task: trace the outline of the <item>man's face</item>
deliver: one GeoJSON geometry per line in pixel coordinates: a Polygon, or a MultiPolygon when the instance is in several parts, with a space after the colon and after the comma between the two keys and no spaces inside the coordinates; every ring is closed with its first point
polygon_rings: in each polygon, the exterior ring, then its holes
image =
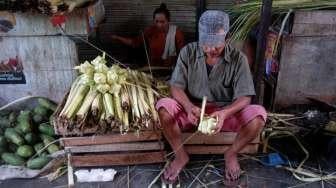
{"type": "Polygon", "coordinates": [[[155,13],[154,22],[155,26],[160,30],[162,30],[163,31],[168,29],[169,22],[168,21],[168,20],[164,14],[160,13],[156,14],[155,13]]]}
{"type": "Polygon", "coordinates": [[[224,49],[225,45],[225,43],[222,43],[214,46],[206,45],[202,45],[203,50],[207,57],[214,58],[220,57],[224,49]]]}
{"type": "MultiPolygon", "coordinates": [[[[214,58],[220,57],[224,49],[225,45],[225,40],[224,42],[220,42],[216,44],[212,45],[208,45],[206,44],[202,45],[202,48],[207,57],[214,58]]],[[[224,35],[225,38],[225,31],[222,29],[217,32],[218,35],[224,35]]]]}

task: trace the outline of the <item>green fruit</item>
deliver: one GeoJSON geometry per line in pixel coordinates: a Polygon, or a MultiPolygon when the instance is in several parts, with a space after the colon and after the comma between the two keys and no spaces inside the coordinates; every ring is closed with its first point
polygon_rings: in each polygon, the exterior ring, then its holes
{"type": "Polygon", "coordinates": [[[20,127],[18,125],[14,127],[14,129],[18,134],[22,136],[23,134],[24,136],[24,134],[20,127]]]}
{"type": "Polygon", "coordinates": [[[44,107],[39,105],[40,106],[35,107],[33,111],[34,111],[34,114],[37,114],[43,116],[41,117],[47,116],[48,112],[48,109],[44,107]]]}
{"type": "Polygon", "coordinates": [[[40,105],[50,110],[55,111],[57,107],[58,106],[49,100],[43,98],[39,98],[38,101],[39,105],[40,105]]]}
{"type": "Polygon", "coordinates": [[[23,110],[25,111],[21,111],[17,118],[18,123],[19,122],[26,121],[30,121],[30,117],[31,113],[29,110],[23,110]]]}
{"type": "Polygon", "coordinates": [[[38,128],[40,132],[49,136],[53,136],[55,135],[54,130],[54,128],[48,123],[44,123],[40,124],[38,128]]]}
{"type": "Polygon", "coordinates": [[[7,128],[5,131],[5,138],[7,138],[11,142],[17,145],[19,145],[19,146],[24,144],[24,141],[22,137],[16,132],[14,128],[7,128]]]}
{"type": "Polygon", "coordinates": [[[54,141],[55,139],[54,138],[50,136],[45,134],[41,134],[40,137],[44,144],[46,145],[54,141]]]}
{"type": "Polygon", "coordinates": [[[39,114],[34,114],[33,119],[33,121],[37,124],[41,123],[43,120],[43,116],[39,114]]]}
{"type": "Polygon", "coordinates": [[[0,148],[8,146],[7,145],[7,141],[5,137],[4,136],[0,136],[0,148]]]}
{"type": "Polygon", "coordinates": [[[36,135],[33,133],[28,133],[24,136],[24,140],[25,139],[27,143],[31,145],[36,143],[38,139],[37,135],[36,135]]]}
{"type": "Polygon", "coordinates": [[[27,158],[32,156],[34,154],[34,150],[32,146],[28,145],[24,145],[19,147],[18,148],[16,152],[17,155],[21,157],[27,158]]]}
{"type": "Polygon", "coordinates": [[[5,128],[11,127],[11,125],[9,119],[5,117],[0,117],[0,127],[5,128]]]}
{"type": "Polygon", "coordinates": [[[38,157],[34,159],[28,161],[27,163],[27,167],[30,169],[40,169],[44,167],[44,166],[48,164],[48,163],[51,159],[47,157],[43,156],[39,157],[38,157]]]}
{"type": "Polygon", "coordinates": [[[47,150],[49,154],[55,153],[55,152],[59,151],[59,147],[55,144],[50,144],[52,145],[48,146],[47,150]]]}
{"type": "Polygon", "coordinates": [[[24,159],[17,155],[13,153],[3,153],[1,156],[4,162],[11,165],[16,166],[21,166],[25,163],[24,159]]]}
{"type": "Polygon", "coordinates": [[[9,122],[12,124],[14,124],[16,121],[17,116],[16,111],[15,113],[14,111],[10,113],[9,116],[9,122]]]}
{"type": "Polygon", "coordinates": [[[36,153],[40,154],[40,153],[44,151],[40,151],[43,149],[44,145],[43,143],[38,143],[34,145],[34,149],[36,153]]]}
{"type": "Polygon", "coordinates": [[[27,133],[32,132],[32,127],[29,121],[22,121],[18,123],[18,125],[20,129],[23,133],[27,133]]]}
{"type": "Polygon", "coordinates": [[[18,119],[18,125],[16,126],[20,126],[19,127],[23,133],[27,133],[32,131],[32,127],[30,123],[31,122],[30,113],[31,115],[30,111],[26,111],[28,110],[24,111],[21,111],[19,115],[17,121],[18,119]]]}
{"type": "Polygon", "coordinates": [[[54,116],[52,114],[49,118],[49,122],[50,126],[54,127],[54,121],[53,120],[54,116]]]}

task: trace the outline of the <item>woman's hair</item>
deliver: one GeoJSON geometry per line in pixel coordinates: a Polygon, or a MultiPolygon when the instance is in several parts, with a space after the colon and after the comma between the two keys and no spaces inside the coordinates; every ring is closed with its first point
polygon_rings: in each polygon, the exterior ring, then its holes
{"type": "Polygon", "coordinates": [[[170,14],[169,10],[168,10],[166,5],[165,3],[161,3],[160,7],[155,9],[153,15],[153,19],[154,19],[156,14],[164,14],[168,21],[170,21],[170,14]]]}

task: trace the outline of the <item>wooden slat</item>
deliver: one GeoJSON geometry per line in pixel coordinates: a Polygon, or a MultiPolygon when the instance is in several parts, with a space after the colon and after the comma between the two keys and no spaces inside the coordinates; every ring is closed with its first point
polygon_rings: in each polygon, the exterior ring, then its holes
{"type": "MultiPolygon", "coordinates": [[[[235,138],[236,138],[237,133],[231,132],[220,132],[219,134],[213,135],[210,136],[199,133],[198,133],[193,136],[185,143],[186,145],[195,144],[210,144],[210,145],[231,144],[233,143],[235,138]]],[[[183,133],[183,140],[184,140],[190,137],[193,133],[183,133]]],[[[260,137],[258,137],[251,142],[252,143],[260,143],[260,137]]]]}
{"type": "Polygon", "coordinates": [[[314,23],[306,24],[301,24],[299,23],[294,25],[292,33],[292,36],[301,36],[299,37],[308,36],[329,36],[336,35],[336,24],[321,24],[317,23],[313,24],[314,23]]]}
{"type": "Polygon", "coordinates": [[[75,156],[71,156],[71,164],[75,167],[84,167],[103,166],[122,165],[126,165],[147,164],[160,163],[165,161],[165,152],[147,152],[145,153],[139,153],[117,154],[109,154],[93,155],[75,156]]]}
{"type": "Polygon", "coordinates": [[[123,135],[119,134],[102,135],[98,136],[75,137],[63,140],[63,146],[76,146],[93,145],[110,144],[115,143],[132,142],[143,141],[160,140],[162,136],[161,133],[152,131],[143,131],[136,135],[131,133],[123,135]]]}
{"type": "Polygon", "coordinates": [[[111,144],[97,145],[81,146],[77,146],[65,147],[65,151],[69,151],[72,153],[85,153],[104,152],[124,151],[137,151],[160,150],[164,149],[164,144],[161,142],[142,142],[138,143],[125,143],[111,144]]]}
{"type": "Polygon", "coordinates": [[[294,36],[329,36],[336,35],[336,11],[328,11],[325,10],[321,11],[297,11],[295,14],[293,28],[291,35],[294,36]]]}
{"type": "Polygon", "coordinates": [[[316,24],[316,23],[323,24],[336,24],[336,20],[335,17],[336,11],[334,10],[316,10],[312,11],[295,11],[294,24],[300,23],[311,24],[311,23],[316,24]]]}
{"type": "Polygon", "coordinates": [[[315,37],[287,37],[283,39],[282,44],[280,63],[281,68],[278,75],[274,103],[274,110],[279,110],[295,104],[309,104],[310,102],[306,97],[315,96],[313,97],[328,99],[328,101],[336,101],[336,81],[336,73],[335,75],[336,65],[335,63],[336,55],[335,51],[336,47],[336,35],[333,36],[315,37]]]}
{"type": "Polygon", "coordinates": [[[206,3],[206,8],[209,10],[220,10],[225,11],[229,9],[231,5],[232,6],[234,2],[233,0],[207,0],[206,3]]]}
{"type": "MultiPolygon", "coordinates": [[[[186,145],[185,147],[186,151],[190,154],[224,154],[224,152],[231,146],[227,145],[186,145]]],[[[250,144],[243,148],[240,153],[246,153],[250,154],[253,153],[257,153],[259,144],[250,144]]]]}

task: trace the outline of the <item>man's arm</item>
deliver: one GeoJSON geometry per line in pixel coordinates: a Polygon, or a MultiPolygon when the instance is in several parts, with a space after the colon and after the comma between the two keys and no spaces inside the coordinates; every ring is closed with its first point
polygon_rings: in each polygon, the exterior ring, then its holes
{"type": "Polygon", "coordinates": [[[238,112],[244,108],[251,103],[251,97],[249,96],[244,96],[237,98],[233,103],[227,106],[226,106],[222,109],[223,110],[221,111],[225,113],[227,117],[232,115],[238,112]]]}
{"type": "Polygon", "coordinates": [[[171,86],[170,90],[171,90],[172,97],[180,104],[181,104],[185,111],[186,111],[188,118],[191,123],[195,125],[198,124],[199,119],[200,117],[201,109],[192,103],[189,99],[184,90],[180,88],[175,86],[171,86]]]}
{"type": "Polygon", "coordinates": [[[243,97],[238,97],[233,103],[227,106],[226,106],[222,109],[211,114],[212,117],[216,117],[218,118],[218,122],[216,127],[215,132],[216,133],[220,132],[224,123],[225,119],[238,112],[248,105],[249,105],[251,101],[251,97],[247,96],[241,96],[243,97]]]}
{"type": "Polygon", "coordinates": [[[198,122],[201,114],[201,109],[195,105],[191,102],[186,94],[183,89],[180,88],[175,86],[171,86],[170,90],[173,97],[178,103],[180,103],[186,112],[189,120],[193,125],[197,125],[198,122]]]}
{"type": "Polygon", "coordinates": [[[193,124],[196,125],[199,119],[201,109],[192,103],[188,97],[185,92],[186,87],[187,89],[188,75],[188,63],[189,53],[186,45],[181,51],[178,58],[175,69],[174,69],[171,80],[170,81],[170,89],[172,97],[180,104],[182,105],[188,116],[189,121],[193,124]]]}
{"type": "Polygon", "coordinates": [[[189,99],[184,90],[180,88],[175,86],[171,86],[170,89],[171,94],[174,99],[180,104],[182,105],[185,110],[192,108],[194,105],[189,99]]]}

